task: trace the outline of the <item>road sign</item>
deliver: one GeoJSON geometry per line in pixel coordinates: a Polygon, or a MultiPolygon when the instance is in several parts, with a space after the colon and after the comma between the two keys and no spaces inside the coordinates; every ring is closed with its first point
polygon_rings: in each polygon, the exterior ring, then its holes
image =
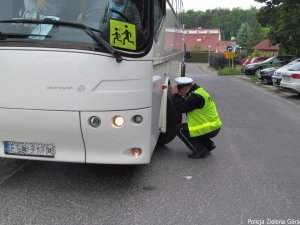
{"type": "Polygon", "coordinates": [[[137,40],[137,36],[136,25],[134,24],[129,23],[121,21],[111,19],[110,22],[110,43],[112,46],[121,48],[125,49],[136,50],[137,46],[136,42],[137,40]]]}
{"type": "Polygon", "coordinates": [[[235,55],[234,52],[227,52],[229,51],[225,52],[225,58],[228,59],[233,59],[235,55]]]}
{"type": "Polygon", "coordinates": [[[226,48],[227,52],[232,52],[233,50],[233,46],[227,46],[226,48]]]}

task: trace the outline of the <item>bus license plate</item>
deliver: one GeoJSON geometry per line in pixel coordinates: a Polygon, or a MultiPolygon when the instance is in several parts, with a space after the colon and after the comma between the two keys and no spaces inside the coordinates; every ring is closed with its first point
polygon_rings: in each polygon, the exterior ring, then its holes
{"type": "Polygon", "coordinates": [[[12,155],[32,156],[54,158],[55,154],[55,144],[49,143],[28,142],[20,142],[8,141],[4,141],[4,150],[5,154],[12,155]]]}

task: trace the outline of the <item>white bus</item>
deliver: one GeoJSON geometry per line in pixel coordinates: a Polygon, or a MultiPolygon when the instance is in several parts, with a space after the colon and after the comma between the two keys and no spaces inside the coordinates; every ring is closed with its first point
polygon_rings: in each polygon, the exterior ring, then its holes
{"type": "Polygon", "coordinates": [[[156,145],[169,143],[175,136],[175,126],[182,120],[173,108],[169,92],[173,76],[183,76],[184,60],[184,41],[182,19],[182,0],[159,0],[0,0],[0,157],[20,159],[105,164],[145,164],[149,162],[156,145]],[[126,5],[121,6],[119,1],[126,5]]]}

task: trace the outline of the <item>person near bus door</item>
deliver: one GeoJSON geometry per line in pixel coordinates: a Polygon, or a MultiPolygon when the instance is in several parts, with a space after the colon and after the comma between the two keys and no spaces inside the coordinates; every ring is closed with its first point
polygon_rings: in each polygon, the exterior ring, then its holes
{"type": "Polygon", "coordinates": [[[187,157],[195,159],[204,157],[205,155],[216,147],[214,143],[211,139],[217,135],[222,127],[222,123],[220,118],[215,104],[213,100],[209,94],[201,87],[194,83],[192,78],[184,77],[179,77],[175,79],[177,86],[173,87],[172,92],[172,97],[173,103],[177,111],[187,114],[187,123],[183,123],[178,125],[177,130],[177,135],[186,145],[193,153],[187,157]]]}
{"type": "Polygon", "coordinates": [[[35,12],[45,15],[47,15],[56,16],[60,14],[62,9],[64,5],[64,1],[60,0],[24,0],[25,13],[35,12]]]}

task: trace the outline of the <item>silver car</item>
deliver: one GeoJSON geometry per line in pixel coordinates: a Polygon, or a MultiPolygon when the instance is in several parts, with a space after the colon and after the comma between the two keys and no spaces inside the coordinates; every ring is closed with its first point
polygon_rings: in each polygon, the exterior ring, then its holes
{"type": "Polygon", "coordinates": [[[300,94],[300,61],[293,65],[287,70],[285,70],[282,74],[282,79],[280,84],[280,88],[285,91],[293,92],[294,93],[298,93],[299,96],[300,94]]]}
{"type": "Polygon", "coordinates": [[[287,70],[296,63],[299,62],[300,62],[300,58],[299,58],[295,60],[282,67],[278,68],[273,74],[272,77],[272,81],[273,85],[278,86],[280,86],[280,83],[282,79],[282,73],[287,70]]]}

